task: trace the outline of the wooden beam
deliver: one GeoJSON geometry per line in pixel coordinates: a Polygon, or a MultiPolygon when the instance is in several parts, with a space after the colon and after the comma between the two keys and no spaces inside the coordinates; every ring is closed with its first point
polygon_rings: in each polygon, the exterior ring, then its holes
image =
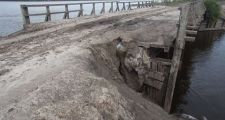
{"type": "Polygon", "coordinates": [[[65,5],[65,11],[63,19],[69,19],[69,14],[68,5],[65,5]]]}
{"type": "Polygon", "coordinates": [[[126,10],[125,2],[123,2],[123,6],[121,10],[123,11],[126,10]]]}
{"type": "Polygon", "coordinates": [[[162,72],[157,72],[153,70],[149,70],[151,71],[147,71],[149,72],[147,73],[149,77],[157,80],[163,82],[165,79],[164,73],[162,72]]]}
{"type": "Polygon", "coordinates": [[[169,65],[170,67],[171,63],[171,60],[170,59],[158,58],[153,58],[155,59],[150,58],[150,60],[149,58],[150,62],[159,62],[163,64],[161,65],[169,65]]]}
{"type": "Polygon", "coordinates": [[[163,82],[149,78],[147,79],[145,79],[143,83],[147,85],[155,88],[160,90],[162,88],[163,84],[163,82]]]}
{"type": "Polygon", "coordinates": [[[186,34],[189,35],[197,36],[195,35],[197,35],[197,31],[191,30],[186,30],[186,34]]]}
{"type": "Polygon", "coordinates": [[[190,42],[194,42],[195,41],[195,37],[191,37],[187,36],[185,37],[185,41],[190,42]]]}
{"type": "Polygon", "coordinates": [[[141,4],[142,2],[141,8],[144,8],[145,6],[144,2],[142,0],[141,4]]]}
{"type": "Polygon", "coordinates": [[[26,15],[29,15],[28,8],[27,6],[21,5],[21,10],[23,18],[24,25],[29,24],[30,24],[30,17],[26,15]]]}
{"type": "Polygon", "coordinates": [[[140,2],[138,2],[137,8],[140,8],[140,2]]]}
{"type": "Polygon", "coordinates": [[[180,14],[179,24],[180,23],[178,31],[177,38],[175,42],[174,52],[173,55],[171,67],[167,87],[165,99],[164,108],[167,112],[170,112],[173,98],[174,91],[177,77],[180,63],[182,53],[185,45],[185,41],[184,38],[186,33],[185,32],[187,24],[187,19],[189,7],[189,5],[184,5],[186,6],[182,6],[180,14]]]}
{"type": "Polygon", "coordinates": [[[192,26],[188,25],[187,28],[189,30],[198,30],[199,26],[192,26]]]}
{"type": "Polygon", "coordinates": [[[119,2],[116,2],[116,10],[114,11],[120,11],[119,6],[119,2]]]}
{"type": "Polygon", "coordinates": [[[93,5],[93,9],[92,10],[91,15],[96,15],[95,10],[95,3],[91,4],[93,5]]]}
{"type": "Polygon", "coordinates": [[[81,2],[80,7],[80,11],[78,15],[78,17],[83,16],[83,4],[81,2]]]}
{"type": "Polygon", "coordinates": [[[103,4],[101,12],[99,13],[104,14],[105,12],[105,3],[103,1],[102,6],[103,4]]]}
{"type": "Polygon", "coordinates": [[[46,6],[46,10],[47,14],[46,13],[45,21],[51,21],[51,17],[50,10],[49,6],[46,6]]]}
{"type": "Polygon", "coordinates": [[[130,3],[129,1],[127,10],[131,10],[131,1],[130,3]]]}
{"type": "Polygon", "coordinates": [[[113,2],[111,2],[111,8],[109,9],[109,13],[112,13],[113,11],[113,2]]]}

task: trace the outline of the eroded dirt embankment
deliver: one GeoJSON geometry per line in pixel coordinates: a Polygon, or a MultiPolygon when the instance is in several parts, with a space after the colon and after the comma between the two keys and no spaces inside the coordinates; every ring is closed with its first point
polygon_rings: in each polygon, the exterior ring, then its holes
{"type": "Polygon", "coordinates": [[[158,106],[143,98],[141,94],[130,88],[125,82],[123,77],[119,71],[120,64],[116,52],[116,45],[115,38],[122,37],[128,50],[131,54],[138,50],[137,42],[144,41],[153,41],[157,39],[171,39],[175,36],[176,30],[176,24],[179,17],[179,12],[176,8],[154,7],[156,8],[138,10],[129,12],[110,14],[106,14],[105,16],[85,18],[81,18],[75,24],[73,20],[66,23],[52,23],[49,27],[46,24],[36,27],[35,31],[29,30],[30,32],[7,38],[0,42],[0,119],[4,120],[13,119],[29,120],[32,119],[46,119],[50,120],[61,119],[87,119],[91,120],[95,119],[144,120],[168,120],[172,118],[158,106]]]}

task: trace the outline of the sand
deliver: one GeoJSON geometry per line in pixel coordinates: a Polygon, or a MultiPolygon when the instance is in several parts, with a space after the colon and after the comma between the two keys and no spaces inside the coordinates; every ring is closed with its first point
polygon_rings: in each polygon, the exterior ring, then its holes
{"type": "MultiPolygon", "coordinates": [[[[153,8],[146,8],[109,14],[98,16],[89,16],[57,22],[52,22],[30,25],[24,30],[18,33],[2,39],[0,42],[0,120],[28,120],[32,119],[51,120],[63,119],[66,120],[70,119],[77,120],[97,120],[101,119],[118,120],[165,120],[174,119],[161,108],[143,97],[141,93],[136,92],[125,84],[123,78],[119,72],[119,61],[116,55],[116,44],[114,39],[121,36],[127,44],[135,44],[139,41],[146,42],[159,42],[163,45],[165,41],[173,41],[177,31],[176,24],[178,22],[179,12],[176,7],[171,7],[157,6],[153,8]]],[[[131,53],[133,48],[129,48],[131,53]]]]}

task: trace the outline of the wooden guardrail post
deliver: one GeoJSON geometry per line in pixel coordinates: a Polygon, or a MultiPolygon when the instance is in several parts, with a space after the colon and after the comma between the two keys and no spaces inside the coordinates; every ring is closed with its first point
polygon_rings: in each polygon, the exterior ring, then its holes
{"type": "Polygon", "coordinates": [[[80,12],[78,13],[78,17],[83,16],[83,5],[84,4],[80,3],[80,12]]]}
{"type": "Polygon", "coordinates": [[[137,8],[140,8],[140,2],[138,2],[137,8]]]}
{"type": "Polygon", "coordinates": [[[149,7],[150,7],[149,1],[146,1],[146,6],[149,7]]]}
{"type": "Polygon", "coordinates": [[[69,19],[69,14],[68,5],[65,5],[65,11],[63,19],[69,19]]]}
{"type": "Polygon", "coordinates": [[[29,15],[28,8],[27,6],[21,5],[21,10],[23,18],[24,25],[29,24],[30,24],[30,19],[29,15]]]}
{"type": "Polygon", "coordinates": [[[116,11],[120,11],[119,6],[119,2],[116,2],[116,7],[117,5],[116,10],[116,11]]]}
{"type": "Polygon", "coordinates": [[[95,10],[95,3],[93,3],[93,8],[91,14],[92,15],[96,15],[95,10]]]}
{"type": "Polygon", "coordinates": [[[109,10],[109,13],[112,13],[113,11],[113,2],[111,2],[111,6],[109,10]]]}
{"type": "Polygon", "coordinates": [[[145,6],[143,0],[142,3],[141,8],[144,8],[145,6]]]}
{"type": "Polygon", "coordinates": [[[131,4],[132,3],[128,2],[128,6],[127,10],[131,10],[131,4]]]}
{"type": "Polygon", "coordinates": [[[126,10],[125,2],[123,2],[123,6],[121,10],[124,11],[122,10],[126,10]]]}
{"type": "Polygon", "coordinates": [[[105,2],[101,3],[103,4],[102,9],[100,13],[103,14],[105,13],[105,2]]]}
{"type": "Polygon", "coordinates": [[[51,21],[51,17],[50,10],[49,6],[46,6],[46,13],[47,11],[45,18],[45,22],[50,21],[51,21]]]}
{"type": "Polygon", "coordinates": [[[155,6],[154,5],[154,1],[155,0],[151,1],[151,7],[155,6]]]}

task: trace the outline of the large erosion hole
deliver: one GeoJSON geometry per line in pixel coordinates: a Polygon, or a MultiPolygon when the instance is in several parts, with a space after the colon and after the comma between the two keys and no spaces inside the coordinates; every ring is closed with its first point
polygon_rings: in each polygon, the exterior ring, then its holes
{"type": "MultiPolygon", "coordinates": [[[[89,48],[91,51],[93,55],[94,61],[90,62],[90,66],[96,75],[103,77],[108,80],[112,80],[118,83],[122,83],[133,89],[133,90],[137,92],[141,92],[143,96],[144,97],[149,100],[162,106],[163,106],[164,95],[165,91],[165,83],[159,83],[162,84],[162,89],[156,88],[148,85],[143,82],[147,79],[151,79],[148,75],[149,68],[147,67],[149,56],[147,52],[150,49],[146,49],[142,47],[136,46],[138,45],[134,41],[124,42],[123,44],[126,49],[126,53],[123,59],[118,56],[118,52],[117,48],[118,42],[114,41],[111,42],[109,42],[101,44],[95,44],[90,46],[89,48]]],[[[157,82],[157,80],[153,79],[152,80],[152,81],[157,82]]]]}

